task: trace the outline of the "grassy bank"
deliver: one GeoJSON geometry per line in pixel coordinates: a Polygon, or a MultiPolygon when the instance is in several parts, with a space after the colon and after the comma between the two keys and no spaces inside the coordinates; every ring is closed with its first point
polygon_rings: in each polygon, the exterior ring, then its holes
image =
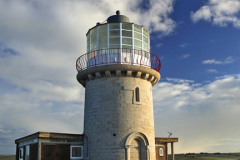
{"type": "MultiPolygon", "coordinates": [[[[185,155],[179,154],[175,155],[175,160],[240,160],[240,153],[223,153],[219,154],[183,154],[185,155]]],[[[15,155],[0,155],[0,160],[15,160],[15,155]]],[[[169,159],[167,160],[171,160],[171,156],[169,154],[169,159]]]]}
{"type": "MultiPolygon", "coordinates": [[[[191,154],[175,155],[175,160],[240,160],[240,153],[221,153],[217,154],[191,154]]],[[[171,156],[169,154],[169,160],[171,160],[171,156]]]]}
{"type": "Polygon", "coordinates": [[[0,155],[0,160],[15,160],[15,155],[0,155]]]}

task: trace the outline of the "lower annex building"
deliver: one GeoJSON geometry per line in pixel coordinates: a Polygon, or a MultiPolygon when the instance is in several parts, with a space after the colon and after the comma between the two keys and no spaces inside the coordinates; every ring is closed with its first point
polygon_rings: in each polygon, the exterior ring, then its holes
{"type": "MultiPolygon", "coordinates": [[[[70,134],[62,133],[42,132],[38,132],[15,140],[16,146],[16,160],[89,160],[90,151],[83,151],[84,145],[84,134],[70,134]],[[86,158],[82,158],[84,153],[86,158]]],[[[178,142],[178,138],[170,138],[163,137],[159,138],[155,138],[156,160],[168,160],[168,155],[169,151],[167,143],[171,143],[171,155],[174,160],[174,142],[178,142]]],[[[92,145],[91,143],[85,142],[85,144],[92,145]]]]}

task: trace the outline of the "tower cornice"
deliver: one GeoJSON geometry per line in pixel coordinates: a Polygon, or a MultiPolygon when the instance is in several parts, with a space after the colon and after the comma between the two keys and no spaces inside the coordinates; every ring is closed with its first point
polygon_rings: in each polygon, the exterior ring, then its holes
{"type": "Polygon", "coordinates": [[[78,71],[77,78],[78,82],[82,84],[85,88],[85,84],[90,80],[94,80],[96,78],[108,77],[112,76],[123,77],[132,77],[144,79],[150,82],[151,82],[152,86],[154,86],[160,79],[161,75],[157,71],[150,68],[145,67],[136,65],[120,64],[110,64],[112,65],[108,65],[98,66],[86,69],[79,72],[78,71]]]}

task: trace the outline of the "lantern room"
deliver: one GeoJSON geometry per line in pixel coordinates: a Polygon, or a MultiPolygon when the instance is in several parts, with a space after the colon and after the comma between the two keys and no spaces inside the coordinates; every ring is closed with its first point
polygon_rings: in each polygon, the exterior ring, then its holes
{"type": "Polygon", "coordinates": [[[105,49],[112,48],[116,49],[119,48],[134,49],[141,50],[149,52],[150,50],[150,43],[149,38],[150,36],[149,31],[142,26],[133,23],[129,23],[129,18],[123,15],[122,14],[121,16],[119,11],[117,11],[117,15],[110,16],[107,20],[107,23],[102,24],[98,23],[97,24],[96,26],[90,29],[89,30],[87,34],[87,52],[92,52],[90,51],[105,49]]]}

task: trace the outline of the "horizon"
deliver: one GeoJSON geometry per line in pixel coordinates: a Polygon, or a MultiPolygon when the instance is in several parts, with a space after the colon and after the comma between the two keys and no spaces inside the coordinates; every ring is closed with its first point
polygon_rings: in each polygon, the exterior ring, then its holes
{"type": "Polygon", "coordinates": [[[173,132],[172,137],[179,137],[179,142],[174,143],[174,154],[192,152],[240,152],[240,129],[237,124],[240,120],[240,71],[240,0],[187,0],[183,1],[171,0],[146,0],[132,1],[128,0],[118,1],[98,0],[66,1],[62,0],[52,1],[47,0],[37,1],[13,0],[9,1],[3,0],[0,4],[0,130],[0,154],[15,154],[15,140],[39,131],[54,132],[63,132],[81,134],[83,130],[84,88],[77,82],[76,77],[77,72],[75,67],[77,58],[86,53],[86,33],[98,22],[102,22],[118,10],[136,24],[142,25],[151,32],[151,52],[160,58],[162,66],[160,71],[161,79],[153,88],[153,99],[155,130],[155,137],[168,137],[168,132],[173,132]]]}

